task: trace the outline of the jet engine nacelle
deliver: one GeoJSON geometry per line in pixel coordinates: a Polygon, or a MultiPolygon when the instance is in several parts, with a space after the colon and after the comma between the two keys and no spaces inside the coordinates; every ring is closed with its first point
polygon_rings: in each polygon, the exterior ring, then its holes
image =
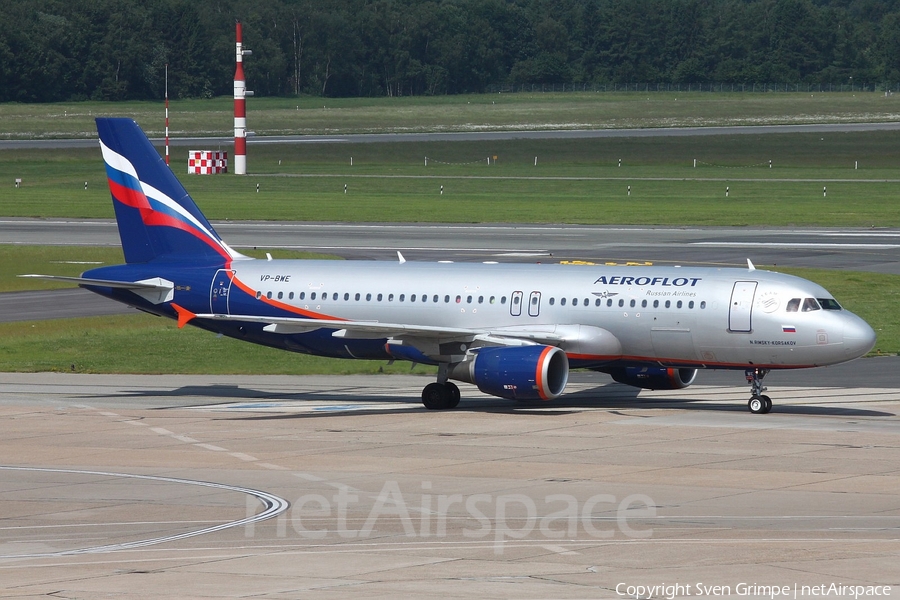
{"type": "Polygon", "coordinates": [[[616,369],[604,370],[617,382],[645,389],[659,390],[684,389],[693,383],[697,373],[697,369],[686,369],[651,367],[627,367],[616,369]]]}
{"type": "Polygon", "coordinates": [[[569,368],[568,359],[564,351],[556,347],[540,345],[528,345],[511,347],[484,347],[479,349],[470,360],[455,365],[448,376],[453,379],[475,384],[482,392],[496,396],[516,400],[553,399],[562,394],[567,383],[569,368]]]}

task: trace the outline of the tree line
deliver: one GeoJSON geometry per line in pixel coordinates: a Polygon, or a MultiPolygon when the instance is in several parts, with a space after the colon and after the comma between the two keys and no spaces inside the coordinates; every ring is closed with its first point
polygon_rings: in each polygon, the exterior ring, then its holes
{"type": "Polygon", "coordinates": [[[900,81],[900,0],[216,0],[5,0],[0,11],[0,101],[41,102],[87,99],[101,100],[162,99],[165,71],[168,64],[170,98],[230,96],[234,69],[235,20],[243,22],[244,44],[254,52],[245,62],[248,87],[258,95],[339,97],[429,95],[481,92],[505,85],[671,83],[729,83],[882,84],[900,81]]]}

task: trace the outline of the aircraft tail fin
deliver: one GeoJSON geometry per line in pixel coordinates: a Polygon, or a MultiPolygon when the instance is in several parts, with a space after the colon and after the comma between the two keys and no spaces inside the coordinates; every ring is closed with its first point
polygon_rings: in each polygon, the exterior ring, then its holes
{"type": "Polygon", "coordinates": [[[123,118],[97,118],[96,123],[126,263],[143,263],[158,259],[181,260],[185,259],[204,260],[223,264],[243,256],[228,247],[216,232],[135,121],[123,118]]]}

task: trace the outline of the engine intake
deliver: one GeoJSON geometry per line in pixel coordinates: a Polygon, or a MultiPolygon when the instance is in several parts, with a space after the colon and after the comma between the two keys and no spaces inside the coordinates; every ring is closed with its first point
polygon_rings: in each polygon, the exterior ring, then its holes
{"type": "Polygon", "coordinates": [[[625,367],[616,369],[602,369],[607,373],[617,382],[645,389],[661,390],[684,389],[693,383],[696,377],[697,369],[686,369],[651,367],[625,367]]]}
{"type": "Polygon", "coordinates": [[[455,365],[450,373],[450,378],[475,384],[482,392],[496,396],[516,400],[553,399],[562,394],[567,383],[569,368],[568,359],[564,351],[556,347],[539,345],[480,348],[472,359],[455,365]]]}

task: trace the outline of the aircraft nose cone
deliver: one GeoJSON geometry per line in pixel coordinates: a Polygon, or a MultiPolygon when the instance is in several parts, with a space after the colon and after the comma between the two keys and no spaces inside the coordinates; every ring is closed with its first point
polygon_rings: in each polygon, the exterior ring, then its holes
{"type": "Polygon", "coordinates": [[[876,333],[864,320],[852,314],[852,318],[845,323],[844,332],[844,342],[845,348],[848,354],[855,358],[863,356],[867,353],[875,346],[876,340],[876,333]]]}

